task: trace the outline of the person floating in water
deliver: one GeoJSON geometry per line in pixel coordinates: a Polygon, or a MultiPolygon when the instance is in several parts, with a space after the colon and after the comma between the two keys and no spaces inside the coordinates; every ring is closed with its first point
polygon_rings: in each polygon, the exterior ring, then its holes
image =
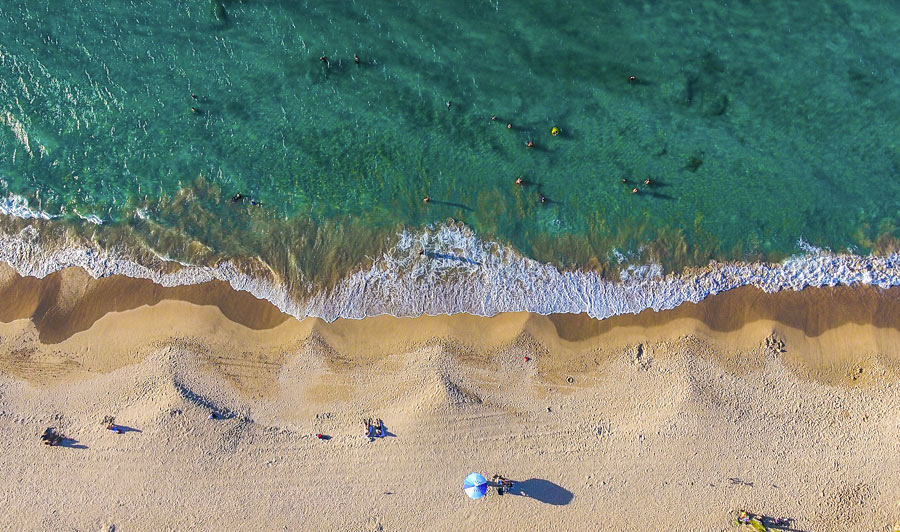
{"type": "Polygon", "coordinates": [[[644,184],[648,186],[652,185],[651,184],[651,182],[650,178],[648,178],[644,180],[644,184]]]}
{"type": "Polygon", "coordinates": [[[358,55],[356,54],[354,54],[354,63],[357,65],[361,64],[360,63],[360,59],[358,55]]]}
{"type": "Polygon", "coordinates": [[[195,107],[190,107],[190,109],[193,114],[201,115],[204,113],[199,108],[195,107]]]}
{"type": "Polygon", "coordinates": [[[425,203],[429,203],[430,202],[430,198],[429,196],[425,196],[423,199],[424,204],[425,203]]]}
{"type": "Polygon", "coordinates": [[[507,123],[507,129],[512,129],[513,127],[511,123],[507,123]]]}
{"type": "Polygon", "coordinates": [[[238,192],[230,199],[230,203],[242,203],[247,201],[253,206],[262,206],[261,202],[251,197],[238,192]]]}
{"type": "Polygon", "coordinates": [[[522,185],[524,181],[523,180],[521,177],[517,177],[515,181],[515,184],[518,185],[522,185]]]}
{"type": "Polygon", "coordinates": [[[547,199],[542,193],[538,193],[538,198],[541,204],[545,204],[547,200],[547,199]]]}
{"type": "Polygon", "coordinates": [[[448,110],[451,108],[452,104],[452,102],[448,100],[446,103],[446,106],[448,110]]]}
{"type": "Polygon", "coordinates": [[[629,83],[632,83],[636,81],[636,76],[633,75],[629,77],[628,80],[629,83]]]}
{"type": "Polygon", "coordinates": [[[631,190],[632,195],[633,194],[637,194],[639,191],[637,187],[636,187],[631,190]]]}
{"type": "Polygon", "coordinates": [[[553,136],[557,136],[559,135],[561,131],[560,131],[559,127],[555,126],[551,128],[551,135],[553,136]]]}
{"type": "Polygon", "coordinates": [[[529,139],[526,143],[526,147],[530,149],[535,147],[533,140],[529,139]]]}

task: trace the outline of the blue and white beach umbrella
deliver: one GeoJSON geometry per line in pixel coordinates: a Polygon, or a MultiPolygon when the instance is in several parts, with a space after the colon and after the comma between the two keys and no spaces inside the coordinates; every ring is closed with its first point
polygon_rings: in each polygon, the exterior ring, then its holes
{"type": "Polygon", "coordinates": [[[487,490],[487,480],[481,474],[472,472],[464,479],[464,490],[467,496],[468,496],[472,499],[478,499],[484,496],[487,490]]]}

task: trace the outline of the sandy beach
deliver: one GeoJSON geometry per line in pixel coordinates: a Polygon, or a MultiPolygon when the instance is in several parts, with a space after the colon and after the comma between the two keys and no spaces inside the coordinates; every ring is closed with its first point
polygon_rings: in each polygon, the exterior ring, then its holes
{"type": "Polygon", "coordinates": [[[270,305],[218,282],[173,289],[119,276],[96,280],[73,268],[39,279],[21,277],[4,265],[0,269],[0,467],[3,530],[464,530],[743,530],[733,521],[739,510],[791,520],[785,531],[891,531],[900,519],[900,291],[865,287],[812,289],[767,294],[752,288],[738,289],[671,310],[595,320],[579,315],[504,314],[489,318],[460,315],[402,319],[384,316],[357,321],[295,320],[270,305]],[[509,493],[472,501],[463,494],[463,478],[472,471],[504,475],[516,483],[509,493]],[[363,418],[382,418],[388,435],[371,441],[364,436],[363,418]],[[49,426],[70,438],[60,446],[44,446],[37,438],[49,426]],[[124,433],[108,431],[100,421],[109,414],[124,433]]]}

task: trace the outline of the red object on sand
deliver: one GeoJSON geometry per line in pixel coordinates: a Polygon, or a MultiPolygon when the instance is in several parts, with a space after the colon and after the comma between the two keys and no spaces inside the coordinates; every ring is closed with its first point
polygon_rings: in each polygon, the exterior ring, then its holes
{"type": "Polygon", "coordinates": [[[525,355],[524,359],[526,362],[530,361],[530,357],[526,356],[525,355]]]}

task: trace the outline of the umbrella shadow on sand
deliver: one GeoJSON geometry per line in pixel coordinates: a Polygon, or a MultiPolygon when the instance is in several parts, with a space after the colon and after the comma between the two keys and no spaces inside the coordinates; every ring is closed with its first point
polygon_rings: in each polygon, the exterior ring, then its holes
{"type": "Polygon", "coordinates": [[[542,479],[533,478],[523,481],[515,481],[512,488],[507,489],[510,495],[516,495],[530,498],[543,503],[553,505],[566,505],[574,498],[574,494],[568,490],[552,482],[542,479]]]}

